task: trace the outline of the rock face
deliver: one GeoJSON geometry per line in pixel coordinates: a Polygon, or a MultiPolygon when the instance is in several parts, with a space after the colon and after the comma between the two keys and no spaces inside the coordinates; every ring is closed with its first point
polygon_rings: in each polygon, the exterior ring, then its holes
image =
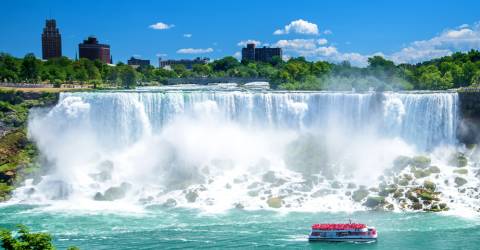
{"type": "Polygon", "coordinates": [[[278,197],[272,197],[268,199],[267,198],[267,203],[269,207],[274,208],[278,208],[282,207],[282,198],[278,197]]]}

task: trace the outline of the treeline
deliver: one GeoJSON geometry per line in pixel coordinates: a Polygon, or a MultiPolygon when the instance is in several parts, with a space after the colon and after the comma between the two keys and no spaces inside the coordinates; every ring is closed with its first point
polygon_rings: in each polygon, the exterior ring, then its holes
{"type": "Polygon", "coordinates": [[[458,52],[451,55],[417,64],[396,64],[379,56],[375,56],[368,59],[368,66],[363,68],[350,65],[347,61],[337,64],[323,61],[311,62],[302,57],[291,58],[287,62],[275,57],[270,63],[239,61],[231,56],[216,60],[206,64],[197,64],[190,70],[181,65],[173,65],[170,69],[156,68],[152,66],[142,66],[135,69],[122,63],[112,66],[100,62],[83,59],[74,61],[64,57],[43,61],[39,60],[32,54],[28,54],[23,58],[16,58],[4,53],[0,54],[0,81],[5,82],[51,83],[57,86],[64,84],[89,84],[95,87],[113,87],[132,88],[139,84],[146,85],[166,84],[168,78],[201,77],[263,77],[269,79],[272,88],[292,90],[349,90],[353,89],[362,90],[372,89],[389,90],[439,90],[462,87],[480,84],[480,51],[472,50],[466,53],[458,52]]]}

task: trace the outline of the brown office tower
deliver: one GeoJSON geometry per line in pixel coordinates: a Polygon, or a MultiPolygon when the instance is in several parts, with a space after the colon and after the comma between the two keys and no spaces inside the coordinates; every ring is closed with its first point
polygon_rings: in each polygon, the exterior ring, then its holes
{"type": "Polygon", "coordinates": [[[104,63],[111,63],[110,49],[110,45],[104,44],[99,44],[97,38],[93,36],[90,36],[79,45],[79,57],[82,58],[86,58],[92,60],[98,60],[104,63]]]}
{"type": "Polygon", "coordinates": [[[43,28],[42,39],[42,58],[46,60],[53,58],[61,57],[62,55],[61,42],[61,36],[57,27],[56,26],[56,20],[52,19],[50,20],[46,20],[46,25],[44,29],[43,28]]]}

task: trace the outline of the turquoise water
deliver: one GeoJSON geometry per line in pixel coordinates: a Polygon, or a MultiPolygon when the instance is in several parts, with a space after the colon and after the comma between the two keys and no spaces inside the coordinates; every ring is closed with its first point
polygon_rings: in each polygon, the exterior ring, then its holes
{"type": "Polygon", "coordinates": [[[73,244],[83,249],[198,249],[202,248],[219,249],[231,248],[248,249],[254,248],[269,249],[287,248],[294,249],[459,249],[480,249],[480,222],[476,219],[470,219],[431,213],[390,213],[380,212],[332,213],[302,213],[292,212],[284,214],[268,211],[250,211],[234,210],[219,214],[206,214],[198,210],[151,208],[140,214],[113,214],[69,212],[48,212],[37,206],[13,205],[0,208],[0,227],[13,228],[18,222],[27,225],[35,231],[47,231],[53,234],[55,243],[61,250],[73,244]],[[341,222],[350,219],[378,227],[379,239],[377,243],[356,244],[352,243],[309,243],[306,239],[310,224],[320,222],[341,222]]]}

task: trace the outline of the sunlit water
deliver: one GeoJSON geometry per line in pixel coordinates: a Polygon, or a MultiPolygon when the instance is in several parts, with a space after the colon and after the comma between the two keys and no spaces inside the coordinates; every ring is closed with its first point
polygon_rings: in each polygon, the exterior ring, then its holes
{"type": "MultiPolygon", "coordinates": [[[[28,180],[16,190],[11,201],[0,206],[0,226],[11,228],[18,223],[51,232],[58,247],[75,245],[88,249],[121,249],[210,248],[275,248],[279,247],[325,249],[478,249],[479,239],[478,209],[480,205],[474,194],[467,196],[452,185],[453,169],[447,163],[446,155],[465,148],[458,144],[456,136],[460,116],[458,111],[459,101],[456,93],[390,93],[300,92],[249,91],[232,88],[192,88],[142,89],[138,91],[62,93],[58,104],[53,109],[32,111],[29,134],[38,144],[42,154],[45,173],[42,177],[28,180]],[[414,156],[420,154],[429,155],[442,172],[434,180],[451,210],[441,214],[405,212],[394,203],[395,212],[365,212],[366,208],[344,194],[350,190],[346,184],[376,186],[384,172],[398,155],[414,156]],[[377,227],[380,241],[374,244],[310,244],[305,240],[311,224],[325,222],[344,222],[350,219],[377,227]],[[112,201],[96,201],[111,187],[124,187],[125,194],[112,201]],[[282,197],[282,208],[270,208],[265,201],[270,197],[282,197]],[[292,156],[291,152],[304,147],[306,151],[292,156]],[[342,183],[342,187],[332,190],[332,182],[342,183]],[[334,176],[325,181],[323,175],[329,171],[334,176]]],[[[470,153],[466,187],[478,187],[478,179],[474,173],[479,167],[470,153]]]]}

